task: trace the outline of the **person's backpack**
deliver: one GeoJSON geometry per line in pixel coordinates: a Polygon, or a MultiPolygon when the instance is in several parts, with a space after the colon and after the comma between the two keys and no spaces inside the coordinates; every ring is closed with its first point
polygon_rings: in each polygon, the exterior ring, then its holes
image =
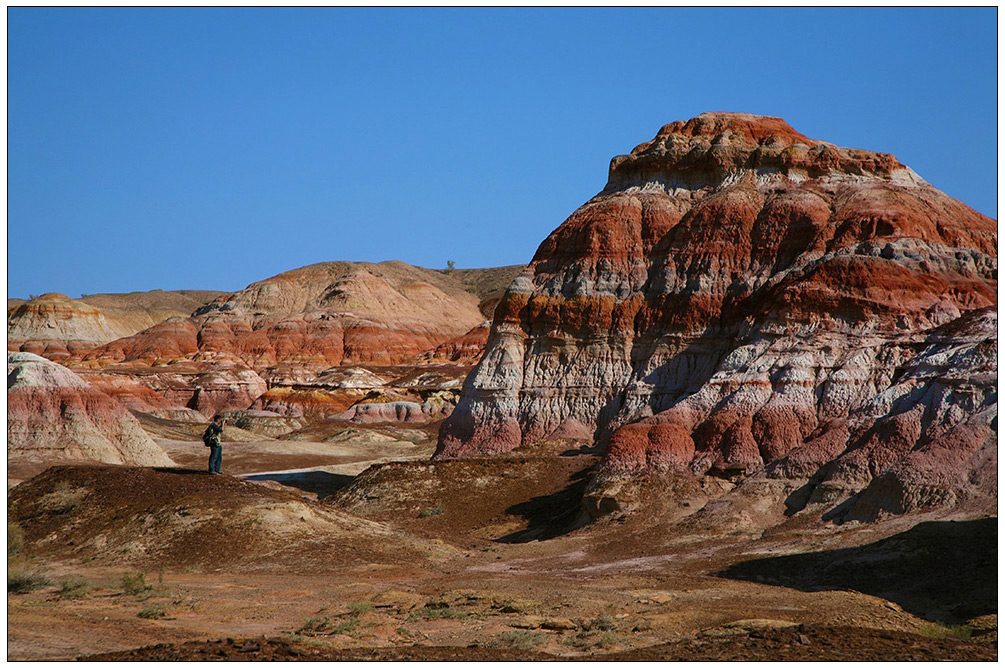
{"type": "Polygon", "coordinates": [[[209,425],[202,435],[203,444],[207,447],[211,447],[216,444],[216,438],[215,433],[213,429],[213,425],[209,425]]]}

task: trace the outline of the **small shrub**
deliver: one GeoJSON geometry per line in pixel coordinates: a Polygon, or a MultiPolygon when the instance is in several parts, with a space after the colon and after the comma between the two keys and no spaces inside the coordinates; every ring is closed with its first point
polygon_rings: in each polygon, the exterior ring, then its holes
{"type": "Polygon", "coordinates": [[[612,649],[618,646],[621,642],[619,637],[612,631],[603,631],[597,634],[594,640],[594,646],[604,649],[612,649]]]}
{"type": "Polygon", "coordinates": [[[63,599],[78,599],[85,598],[88,594],[91,587],[90,582],[87,578],[81,577],[69,577],[62,580],[60,584],[59,596],[63,599]]]}
{"type": "Polygon", "coordinates": [[[153,604],[145,607],[139,612],[137,616],[144,619],[160,619],[167,616],[167,608],[162,604],[153,604]]]}
{"type": "Polygon", "coordinates": [[[606,649],[611,649],[617,646],[622,642],[619,636],[613,630],[583,630],[562,641],[566,644],[579,650],[585,650],[597,648],[606,649]]]}
{"type": "Polygon", "coordinates": [[[958,639],[968,639],[972,637],[973,632],[973,628],[965,625],[950,626],[940,622],[936,622],[928,625],[921,629],[920,633],[925,636],[937,639],[953,638],[958,639]]]}
{"type": "Polygon", "coordinates": [[[353,602],[348,605],[349,613],[357,617],[361,615],[374,610],[374,606],[368,602],[353,602]]]}
{"type": "Polygon", "coordinates": [[[299,644],[316,647],[331,647],[329,643],[311,638],[306,637],[294,632],[289,635],[288,638],[291,643],[299,644]]]}
{"type": "Polygon", "coordinates": [[[323,634],[330,630],[330,620],[325,617],[311,617],[305,621],[303,625],[296,631],[296,635],[306,636],[319,635],[323,634]]]}
{"type": "Polygon", "coordinates": [[[540,649],[547,641],[545,637],[538,633],[527,630],[516,629],[499,634],[496,639],[496,644],[501,646],[513,648],[522,651],[532,651],[540,649]]]}
{"type": "Polygon", "coordinates": [[[33,571],[15,570],[8,570],[8,593],[25,594],[35,590],[44,588],[52,584],[51,580],[39,573],[33,571]]]}
{"type": "Polygon", "coordinates": [[[603,614],[586,623],[585,628],[590,631],[612,631],[616,629],[616,620],[607,614],[603,614]]]}
{"type": "Polygon", "coordinates": [[[141,572],[128,572],[122,576],[120,583],[121,587],[125,593],[132,595],[137,595],[153,588],[145,582],[145,575],[141,572]]]}
{"type": "Polygon", "coordinates": [[[358,619],[353,619],[342,622],[332,629],[331,634],[347,634],[355,630],[359,626],[360,622],[358,619]]]}
{"type": "Polygon", "coordinates": [[[409,620],[413,621],[417,619],[427,620],[442,619],[463,619],[471,616],[470,613],[445,605],[428,604],[417,610],[412,611],[409,615],[409,620]]]}
{"type": "Polygon", "coordinates": [[[425,518],[440,515],[445,512],[445,508],[441,505],[438,505],[433,507],[424,509],[418,513],[418,517],[425,518]]]}
{"type": "Polygon", "coordinates": [[[43,506],[53,514],[60,515],[71,513],[77,508],[89,492],[85,489],[75,489],[64,483],[60,483],[53,492],[46,495],[42,500],[43,506]]]}
{"type": "Polygon", "coordinates": [[[13,522],[8,521],[7,526],[7,535],[8,557],[16,555],[22,552],[24,545],[24,535],[23,531],[19,525],[13,522]]]}
{"type": "Polygon", "coordinates": [[[310,618],[293,634],[299,636],[328,636],[340,634],[348,634],[357,629],[362,622],[357,617],[373,607],[369,604],[362,604],[356,609],[360,612],[347,613],[354,617],[335,624],[330,618],[318,616],[310,618]]]}

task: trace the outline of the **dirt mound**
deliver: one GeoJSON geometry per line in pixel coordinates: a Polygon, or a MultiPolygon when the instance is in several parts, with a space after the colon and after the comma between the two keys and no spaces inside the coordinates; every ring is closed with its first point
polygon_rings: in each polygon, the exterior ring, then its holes
{"type": "Polygon", "coordinates": [[[477,544],[487,539],[505,542],[524,542],[556,536],[574,528],[580,517],[580,503],[588,473],[597,461],[597,455],[566,445],[559,444],[525,449],[507,456],[440,462],[398,462],[372,466],[357,477],[352,484],[328,498],[325,502],[358,515],[388,523],[423,536],[447,537],[462,544],[477,544]]]}
{"type": "Polygon", "coordinates": [[[935,638],[897,631],[800,625],[786,628],[759,630],[731,638],[701,637],[691,640],[607,655],[604,660],[627,661],[930,661],[939,660],[962,661],[988,661],[997,659],[996,644],[950,638],[935,638]]]}
{"type": "Polygon", "coordinates": [[[961,522],[926,522],[886,539],[860,546],[764,558],[741,562],[721,571],[722,576],[796,588],[806,592],[826,589],[851,589],[884,597],[920,617],[958,624],[980,616],[997,612],[997,517],[961,522]]]}
{"type": "Polygon", "coordinates": [[[511,283],[526,268],[523,264],[503,267],[475,269],[455,269],[447,276],[458,281],[469,291],[477,295],[481,300],[479,307],[484,317],[491,319],[496,306],[511,283]]]}
{"type": "Polygon", "coordinates": [[[146,314],[149,319],[141,321],[138,317],[135,325],[139,331],[171,317],[186,316],[216,299],[229,293],[221,291],[197,290],[152,290],[143,292],[119,293],[101,293],[81,295],[81,301],[100,308],[107,314],[124,317],[128,314],[135,317],[140,313],[146,314]]]}
{"type": "MultiPolygon", "coordinates": [[[[930,637],[897,631],[806,625],[794,625],[787,628],[744,631],[725,636],[702,635],[693,639],[626,651],[575,656],[580,661],[978,661],[997,660],[997,648],[993,642],[930,637]]],[[[85,661],[211,661],[215,660],[246,661],[542,661],[569,659],[536,651],[486,646],[449,647],[420,645],[392,647],[343,649],[291,642],[283,639],[248,638],[156,645],[132,650],[81,657],[85,661]]]]}
{"type": "Polygon", "coordinates": [[[376,443],[396,441],[409,442],[419,445],[428,445],[431,452],[435,444],[437,424],[423,424],[404,427],[396,425],[361,425],[339,420],[326,420],[297,431],[282,435],[279,440],[286,441],[308,441],[366,445],[376,443]]]}
{"type": "Polygon", "coordinates": [[[61,558],[87,558],[102,563],[212,568],[251,570],[279,561],[285,569],[312,568],[406,559],[418,564],[443,550],[371,522],[310,502],[286,489],[188,470],[93,466],[53,467],[10,490],[7,517],[22,528],[28,553],[55,555],[61,558]]]}
{"type": "Polygon", "coordinates": [[[126,651],[100,654],[79,658],[84,661],[479,661],[555,660],[559,658],[547,654],[499,648],[414,646],[406,647],[340,649],[300,643],[292,643],[284,639],[249,638],[184,643],[179,645],[162,644],[126,651]]]}

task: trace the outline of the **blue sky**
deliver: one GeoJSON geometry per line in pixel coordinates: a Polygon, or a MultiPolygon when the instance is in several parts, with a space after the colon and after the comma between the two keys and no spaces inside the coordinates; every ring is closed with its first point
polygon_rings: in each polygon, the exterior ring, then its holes
{"type": "Polygon", "coordinates": [[[569,9],[229,9],[195,8],[84,9],[10,8],[8,12],[8,297],[57,291],[70,294],[161,289],[237,289],[289,269],[320,261],[397,259],[431,268],[495,266],[528,262],[544,237],[605,184],[609,159],[650,139],[663,124],[709,111],[738,111],[779,116],[811,138],[894,154],[932,184],[994,219],[997,215],[996,8],[569,9]]]}

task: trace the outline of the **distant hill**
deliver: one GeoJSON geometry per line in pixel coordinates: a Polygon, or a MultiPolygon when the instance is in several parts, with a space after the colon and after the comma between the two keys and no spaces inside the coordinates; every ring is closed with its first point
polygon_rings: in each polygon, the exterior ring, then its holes
{"type": "Polygon", "coordinates": [[[119,338],[130,336],[153,326],[171,317],[186,317],[209,302],[227,293],[215,291],[182,290],[178,291],[154,290],[147,292],[85,295],[80,299],[72,299],[60,293],[48,293],[29,300],[8,299],[8,350],[21,350],[43,355],[52,359],[64,359],[72,353],[102,345],[119,338]]]}

